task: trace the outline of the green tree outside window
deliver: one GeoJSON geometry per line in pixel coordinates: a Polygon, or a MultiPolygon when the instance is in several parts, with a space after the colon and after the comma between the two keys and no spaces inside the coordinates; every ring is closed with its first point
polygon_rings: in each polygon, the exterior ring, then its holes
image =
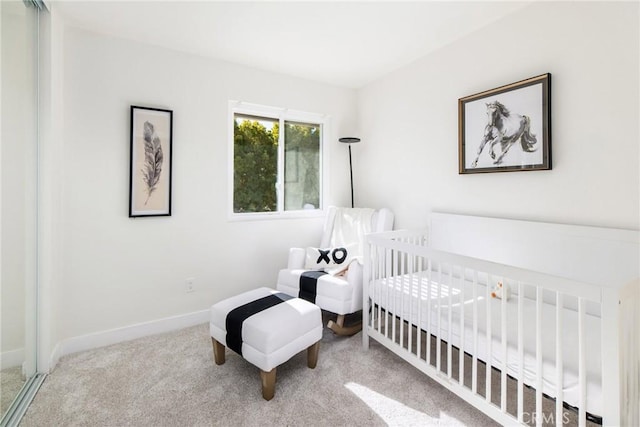
{"type": "MultiPolygon", "coordinates": [[[[278,210],[278,196],[276,188],[278,181],[278,161],[279,121],[275,119],[250,117],[237,114],[234,119],[234,186],[233,205],[235,213],[264,212],[273,212],[278,210]]],[[[320,207],[320,125],[284,121],[284,210],[296,210],[320,207]]]]}

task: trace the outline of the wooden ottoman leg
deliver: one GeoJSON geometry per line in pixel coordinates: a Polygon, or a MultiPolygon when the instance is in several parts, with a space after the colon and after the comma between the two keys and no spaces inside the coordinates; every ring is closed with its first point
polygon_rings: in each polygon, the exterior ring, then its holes
{"type": "Polygon", "coordinates": [[[225,363],[225,349],[224,345],[223,345],[212,337],[213,350],[214,354],[214,358],[216,365],[221,365],[225,363]]]}
{"type": "Polygon", "coordinates": [[[276,372],[276,368],[273,368],[271,371],[267,372],[260,370],[260,374],[262,383],[262,395],[265,400],[269,401],[274,397],[275,391],[276,372]]]}
{"type": "Polygon", "coordinates": [[[307,349],[307,351],[308,367],[312,369],[316,367],[318,358],[320,340],[307,349]]]}

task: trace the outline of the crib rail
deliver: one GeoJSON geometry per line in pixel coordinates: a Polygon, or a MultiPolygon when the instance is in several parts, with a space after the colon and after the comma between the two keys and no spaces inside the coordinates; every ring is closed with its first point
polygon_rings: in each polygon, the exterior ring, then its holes
{"type": "Polygon", "coordinates": [[[363,342],[366,349],[371,337],[485,413],[503,424],[558,425],[575,424],[583,427],[589,422],[601,422],[603,390],[600,355],[592,341],[600,342],[600,317],[603,300],[602,287],[532,271],[436,250],[427,245],[426,231],[379,232],[368,236],[365,252],[363,303],[363,342]],[[494,298],[490,295],[499,282],[503,285],[503,299],[494,298]],[[526,405],[533,395],[534,407],[526,405]]]}

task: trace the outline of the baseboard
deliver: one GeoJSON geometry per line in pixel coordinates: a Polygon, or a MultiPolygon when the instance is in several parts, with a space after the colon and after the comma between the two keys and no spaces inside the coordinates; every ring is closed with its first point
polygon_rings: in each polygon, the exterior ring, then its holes
{"type": "Polygon", "coordinates": [[[18,349],[0,353],[0,369],[4,370],[5,369],[22,366],[25,359],[24,348],[18,349]]]}
{"type": "Polygon", "coordinates": [[[52,351],[49,361],[49,367],[47,372],[50,373],[53,371],[63,354],[62,355],[63,350],[63,346],[61,342],[60,342],[58,343],[57,343],[52,351]]]}
{"type": "Polygon", "coordinates": [[[177,330],[196,325],[209,322],[210,316],[210,309],[199,311],[137,324],[66,339],[56,345],[51,357],[51,371],[62,356],[106,346],[139,338],[177,330]]]}

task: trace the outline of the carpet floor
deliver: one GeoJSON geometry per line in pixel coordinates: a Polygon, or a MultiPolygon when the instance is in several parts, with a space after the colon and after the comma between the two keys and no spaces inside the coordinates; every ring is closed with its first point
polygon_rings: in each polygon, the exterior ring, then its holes
{"type": "Polygon", "coordinates": [[[21,367],[14,367],[12,368],[8,368],[0,371],[0,417],[7,410],[24,385],[25,381],[21,371],[21,367]]]}
{"type": "Polygon", "coordinates": [[[321,343],[317,368],[309,369],[306,365],[306,351],[295,356],[277,369],[275,398],[268,402],[262,399],[259,370],[228,349],[226,364],[219,366],[214,365],[208,323],[178,331],[139,339],[64,357],[53,372],[47,378],[21,422],[21,427],[40,426],[258,426],[280,425],[293,426],[459,425],[474,426],[497,425],[492,420],[378,344],[372,341],[369,351],[362,351],[361,333],[349,338],[338,337],[326,328],[321,343]]]}

